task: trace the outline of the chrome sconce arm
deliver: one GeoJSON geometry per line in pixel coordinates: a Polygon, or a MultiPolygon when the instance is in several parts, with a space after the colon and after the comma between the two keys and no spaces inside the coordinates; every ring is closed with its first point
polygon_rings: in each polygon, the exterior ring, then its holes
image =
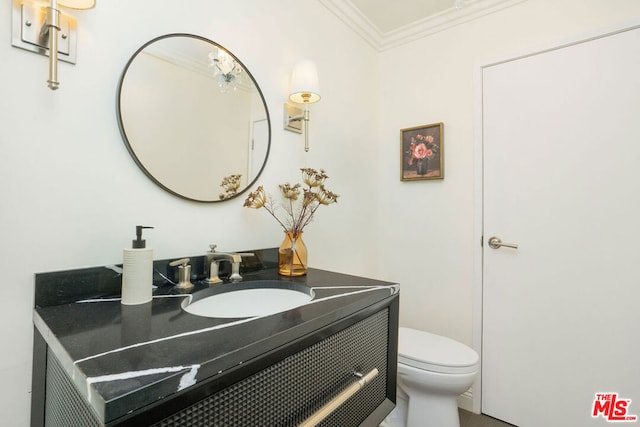
{"type": "Polygon", "coordinates": [[[286,130],[288,130],[299,133],[304,133],[305,141],[305,152],[309,152],[308,128],[309,130],[309,113],[308,104],[305,103],[304,110],[286,103],[285,105],[284,115],[285,121],[284,125],[286,130]],[[304,131],[302,128],[304,125],[304,131]]]}
{"type": "Polygon", "coordinates": [[[47,81],[48,87],[52,90],[57,90],[60,84],[57,77],[58,65],[58,31],[60,31],[60,13],[57,9],[57,4],[56,0],[51,0],[51,5],[47,8],[46,21],[41,30],[41,39],[48,38],[49,42],[49,77],[47,81]]]}
{"type": "Polygon", "coordinates": [[[13,16],[12,45],[16,47],[40,54],[49,56],[49,71],[47,83],[51,90],[59,89],[60,83],[58,79],[58,59],[75,65],[76,59],[76,20],[72,17],[62,14],[58,6],[79,10],[95,8],[95,0],[51,0],[48,6],[43,6],[30,0],[13,0],[13,16]]]}

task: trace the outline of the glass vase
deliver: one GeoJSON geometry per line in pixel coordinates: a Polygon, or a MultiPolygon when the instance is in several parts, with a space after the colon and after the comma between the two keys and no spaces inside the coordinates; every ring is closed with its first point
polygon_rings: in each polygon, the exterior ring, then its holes
{"type": "Polygon", "coordinates": [[[278,255],[278,271],[280,275],[287,276],[301,276],[307,274],[307,249],[302,237],[302,232],[293,233],[295,232],[286,231],[283,241],[279,248],[278,255]]]}

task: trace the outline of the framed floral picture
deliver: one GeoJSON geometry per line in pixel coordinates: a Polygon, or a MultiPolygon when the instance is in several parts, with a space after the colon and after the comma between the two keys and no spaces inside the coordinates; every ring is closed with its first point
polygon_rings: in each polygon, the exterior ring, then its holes
{"type": "Polygon", "coordinates": [[[401,129],[400,133],[401,155],[401,181],[443,179],[443,123],[436,123],[423,126],[401,129]]]}

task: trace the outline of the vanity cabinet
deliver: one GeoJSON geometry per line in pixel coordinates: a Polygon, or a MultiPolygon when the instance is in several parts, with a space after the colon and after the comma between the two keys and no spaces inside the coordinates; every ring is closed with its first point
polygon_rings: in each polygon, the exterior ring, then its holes
{"type": "Polygon", "coordinates": [[[376,376],[317,425],[322,426],[377,426],[394,407],[395,395],[397,321],[398,297],[388,304],[358,313],[257,360],[246,364],[220,378],[210,381],[202,381],[195,386],[138,412],[106,424],[100,422],[77,391],[52,352],[48,353],[47,370],[45,426],[75,425],[80,426],[139,426],[148,425],[156,427],[197,426],[297,426],[370,371],[377,370],[376,376]]]}
{"type": "Polygon", "coordinates": [[[348,327],[236,383],[201,400],[153,425],[159,427],[170,427],[183,425],[258,426],[298,426],[330,400],[359,379],[355,374],[365,374],[375,369],[379,371],[378,375],[319,424],[326,426],[351,426],[368,425],[377,426],[382,420],[373,415],[380,405],[387,406],[392,403],[388,399],[389,373],[395,375],[395,369],[388,370],[390,361],[388,340],[389,334],[389,310],[385,309],[348,327]]]}
{"type": "MultiPolygon", "coordinates": [[[[31,426],[134,427],[213,426],[221,427],[322,426],[378,426],[395,406],[396,390],[399,288],[397,284],[310,268],[306,276],[289,280],[309,288],[313,296],[309,302],[292,309],[269,315],[235,319],[200,317],[185,311],[183,302],[193,296],[176,292],[159,279],[152,302],[136,306],[122,306],[118,294],[121,276],[109,266],[65,272],[36,274],[36,305],[34,313],[34,359],[31,426]]],[[[278,279],[277,268],[244,271],[245,282],[278,279]]],[[[201,283],[192,292],[209,292],[209,285],[201,283]]],[[[155,271],[163,271],[165,260],[154,262],[155,271]]],[[[265,250],[277,254],[277,248],[265,250]]]]}

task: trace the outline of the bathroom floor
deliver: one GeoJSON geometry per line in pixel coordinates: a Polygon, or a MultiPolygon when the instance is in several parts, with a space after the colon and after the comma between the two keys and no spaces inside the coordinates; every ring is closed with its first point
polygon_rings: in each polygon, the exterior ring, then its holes
{"type": "Polygon", "coordinates": [[[513,425],[482,414],[478,415],[468,411],[459,408],[460,420],[460,427],[512,427],[513,425]]]}

